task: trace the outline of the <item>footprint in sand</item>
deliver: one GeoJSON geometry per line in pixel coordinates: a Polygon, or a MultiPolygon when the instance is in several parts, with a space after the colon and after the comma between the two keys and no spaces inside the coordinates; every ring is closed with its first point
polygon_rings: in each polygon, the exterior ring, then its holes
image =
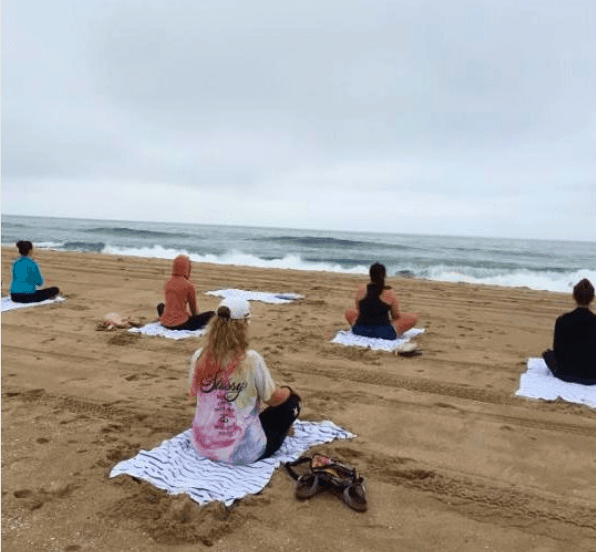
{"type": "Polygon", "coordinates": [[[451,409],[455,410],[462,413],[462,409],[456,406],[449,403],[441,402],[437,402],[432,405],[437,407],[451,409]]]}
{"type": "Polygon", "coordinates": [[[340,446],[335,448],[335,453],[339,456],[351,460],[365,456],[364,453],[351,447],[342,447],[340,446]]]}
{"type": "Polygon", "coordinates": [[[123,428],[123,426],[119,424],[110,424],[101,428],[101,433],[105,433],[118,432],[123,428]]]}
{"type": "Polygon", "coordinates": [[[13,492],[13,496],[18,499],[22,501],[22,505],[27,509],[32,511],[41,508],[45,502],[49,500],[49,497],[44,494],[35,492],[30,489],[22,489],[13,492]]]}
{"type": "Polygon", "coordinates": [[[108,344],[113,345],[117,345],[121,346],[133,343],[137,341],[141,337],[137,334],[123,333],[118,333],[113,336],[108,340],[108,344]]]}
{"type": "Polygon", "coordinates": [[[157,376],[154,375],[146,372],[140,372],[142,373],[137,373],[129,375],[124,378],[127,381],[136,381],[141,379],[145,380],[150,379],[156,379],[157,376]]]}
{"type": "MultiPolygon", "coordinates": [[[[83,311],[92,310],[87,307],[70,303],[67,306],[61,307],[70,310],[79,311],[83,311]]],[[[74,298],[71,294],[70,299],[74,298]]]]}

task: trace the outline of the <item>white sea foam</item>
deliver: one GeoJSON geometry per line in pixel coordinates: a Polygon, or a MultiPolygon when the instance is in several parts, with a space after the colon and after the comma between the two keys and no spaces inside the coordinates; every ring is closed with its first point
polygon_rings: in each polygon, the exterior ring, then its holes
{"type": "Polygon", "coordinates": [[[172,259],[181,254],[187,255],[192,261],[226,265],[247,266],[251,267],[266,268],[337,272],[356,274],[368,274],[368,267],[362,265],[347,269],[336,263],[303,261],[298,255],[288,255],[278,259],[263,259],[254,255],[232,250],[219,255],[208,254],[200,255],[183,250],[167,249],[160,246],[156,246],[149,248],[131,248],[108,246],[101,251],[106,254],[137,256],[155,258],[172,259]]]}
{"type": "MultiPolygon", "coordinates": [[[[596,270],[579,270],[566,272],[519,270],[503,270],[463,267],[459,270],[442,265],[426,267],[423,274],[415,267],[409,268],[414,274],[432,280],[450,282],[462,282],[481,285],[495,285],[507,287],[525,287],[530,289],[557,292],[569,292],[576,283],[584,277],[596,283],[596,270]]],[[[148,248],[133,248],[106,246],[102,252],[107,254],[168,259],[173,259],[178,255],[187,254],[193,262],[266,268],[333,272],[351,274],[368,274],[369,267],[363,265],[347,268],[337,263],[305,261],[298,255],[288,255],[278,259],[263,259],[254,255],[237,251],[228,251],[219,255],[209,254],[201,255],[178,249],[171,249],[155,246],[148,248]]],[[[395,270],[388,266],[389,274],[393,274],[399,270],[409,270],[406,266],[395,270]]]]}
{"type": "Polygon", "coordinates": [[[142,257],[172,259],[185,252],[197,263],[207,262],[215,264],[356,274],[365,282],[370,263],[376,260],[384,263],[390,276],[407,275],[430,280],[510,287],[519,287],[568,293],[576,282],[585,276],[596,283],[596,243],[429,236],[416,236],[343,232],[188,225],[184,224],[139,223],[122,221],[90,221],[71,219],[52,219],[4,216],[2,220],[2,240],[12,248],[18,239],[31,239],[37,248],[64,250],[69,249],[142,257]]]}
{"type": "Polygon", "coordinates": [[[596,270],[581,270],[565,272],[539,272],[527,270],[520,270],[498,273],[493,270],[493,274],[482,276],[456,271],[447,271],[437,268],[429,270],[428,279],[449,282],[463,282],[481,285],[494,285],[506,287],[526,287],[530,289],[565,293],[570,292],[575,284],[583,278],[588,278],[591,282],[596,282],[596,270]]]}
{"type": "Polygon", "coordinates": [[[61,248],[64,244],[61,242],[53,242],[49,241],[47,242],[36,242],[35,245],[36,248],[54,249],[61,248]]]}

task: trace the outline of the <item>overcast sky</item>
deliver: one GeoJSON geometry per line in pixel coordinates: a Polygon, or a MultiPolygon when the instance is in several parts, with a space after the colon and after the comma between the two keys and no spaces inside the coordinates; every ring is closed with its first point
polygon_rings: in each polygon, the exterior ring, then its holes
{"type": "Polygon", "coordinates": [[[2,214],[12,214],[436,234],[596,240],[596,2],[567,0],[299,0],[3,0],[2,5],[2,214]]]}

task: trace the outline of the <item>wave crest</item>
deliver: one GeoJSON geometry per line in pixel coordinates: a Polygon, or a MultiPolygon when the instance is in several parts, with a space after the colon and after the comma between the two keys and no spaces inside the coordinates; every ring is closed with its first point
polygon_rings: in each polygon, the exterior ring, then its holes
{"type": "MultiPolygon", "coordinates": [[[[567,270],[561,268],[541,269],[534,270],[510,266],[478,266],[473,263],[463,264],[458,267],[439,263],[431,265],[409,261],[399,265],[387,263],[387,272],[390,277],[417,277],[435,281],[452,282],[460,282],[479,285],[492,285],[504,287],[518,287],[555,292],[569,293],[577,282],[585,277],[596,283],[596,270],[589,269],[567,270]]],[[[282,257],[262,257],[236,250],[230,250],[220,254],[199,254],[182,249],[165,247],[158,245],[147,247],[126,247],[107,245],[102,242],[72,242],[59,243],[53,242],[35,243],[38,248],[67,249],[82,251],[94,251],[107,254],[166,259],[173,259],[178,255],[187,254],[193,262],[277,269],[284,269],[368,275],[369,265],[362,261],[343,259],[328,261],[302,257],[296,254],[287,254],[282,257]]]]}
{"type": "Polygon", "coordinates": [[[252,239],[255,241],[270,242],[284,244],[290,244],[313,248],[329,249],[330,247],[345,248],[375,248],[390,247],[395,250],[400,250],[411,249],[407,246],[392,244],[387,244],[371,241],[365,241],[335,238],[331,237],[305,236],[295,237],[297,236],[276,236],[270,237],[252,239]]]}
{"type": "Polygon", "coordinates": [[[121,237],[156,238],[187,237],[191,236],[189,234],[176,232],[154,231],[150,230],[136,229],[125,227],[99,227],[95,228],[90,228],[82,230],[82,232],[89,233],[99,233],[121,237]]]}

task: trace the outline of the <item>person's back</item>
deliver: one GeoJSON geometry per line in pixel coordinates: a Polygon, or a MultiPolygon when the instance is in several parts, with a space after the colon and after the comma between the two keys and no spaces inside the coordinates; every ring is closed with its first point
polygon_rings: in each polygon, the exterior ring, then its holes
{"type": "Polygon", "coordinates": [[[162,315],[160,318],[161,323],[166,327],[173,327],[181,325],[188,320],[190,314],[187,309],[187,305],[192,304],[196,304],[196,293],[194,285],[189,281],[182,278],[171,277],[164,287],[164,291],[165,307],[162,315]]]}
{"type": "MultiPolygon", "coordinates": [[[[255,350],[248,350],[245,357],[238,362],[233,359],[212,377],[201,382],[198,390],[196,411],[193,419],[191,437],[195,449],[206,457],[232,464],[248,464],[257,460],[265,450],[267,438],[259,420],[261,401],[269,401],[276,388],[262,357],[255,350]]],[[[197,350],[191,362],[193,367],[202,351],[197,350]]]]}
{"type": "Polygon", "coordinates": [[[345,311],[345,317],[352,328],[352,333],[365,337],[393,340],[415,325],[418,319],[417,315],[410,313],[400,313],[397,296],[391,288],[385,285],[386,270],[384,265],[377,263],[373,263],[369,270],[371,282],[365,286],[360,286],[356,293],[355,302],[355,308],[350,308],[345,311]]]}
{"type": "Polygon", "coordinates": [[[12,281],[10,291],[10,293],[32,293],[36,291],[37,286],[41,286],[43,282],[38,266],[34,260],[26,256],[22,256],[14,262],[12,269],[12,281]]]}
{"type": "Polygon", "coordinates": [[[281,446],[290,427],[300,413],[300,397],[288,389],[276,387],[264,360],[256,351],[248,349],[247,331],[249,311],[249,303],[241,298],[223,300],[209,326],[205,347],[196,351],[190,364],[189,396],[197,400],[191,431],[191,442],[198,453],[210,459],[232,464],[249,464],[274,453],[281,446]],[[269,405],[268,409],[261,413],[262,403],[269,405]]]}
{"type": "Polygon", "coordinates": [[[391,324],[389,314],[391,310],[391,305],[383,302],[377,291],[375,284],[367,284],[367,292],[364,298],[359,301],[359,316],[356,323],[366,326],[376,326],[387,325],[391,324]]]}
{"type": "Polygon", "coordinates": [[[39,302],[54,298],[58,295],[60,290],[56,287],[51,287],[43,289],[37,289],[37,287],[43,285],[43,279],[37,263],[30,256],[33,249],[33,244],[27,240],[19,240],[16,245],[21,257],[15,261],[12,266],[12,280],[10,290],[10,296],[13,301],[19,303],[32,303],[39,302]]]}
{"type": "Polygon", "coordinates": [[[596,380],[596,315],[586,307],[579,307],[573,311],[560,316],[557,320],[555,326],[554,353],[558,367],[558,376],[562,379],[566,379],[578,381],[596,380]]]}
{"type": "Polygon", "coordinates": [[[590,310],[589,305],[594,298],[594,288],[588,279],[583,279],[573,288],[573,295],[577,305],[576,309],[559,317],[555,324],[553,350],[544,351],[543,357],[552,373],[558,378],[565,381],[592,385],[596,384],[596,315],[590,310]]]}
{"type": "Polygon", "coordinates": [[[191,267],[190,259],[186,256],[180,255],[174,261],[172,271],[172,275],[166,283],[164,287],[165,307],[160,317],[160,321],[163,326],[170,328],[176,327],[182,325],[189,319],[189,315],[196,315],[196,291],[194,286],[189,279],[191,267]],[[187,309],[187,304],[191,312],[189,313],[187,309]]]}

